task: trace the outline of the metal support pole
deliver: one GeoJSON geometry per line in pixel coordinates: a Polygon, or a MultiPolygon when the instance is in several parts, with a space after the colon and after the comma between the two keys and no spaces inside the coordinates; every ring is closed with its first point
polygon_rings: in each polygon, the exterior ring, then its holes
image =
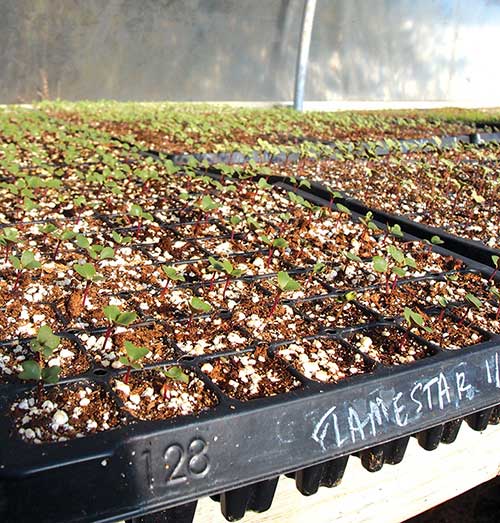
{"type": "Polygon", "coordinates": [[[306,81],[308,60],[314,19],[317,0],[305,0],[304,10],[302,22],[301,34],[297,60],[295,84],[294,101],[294,109],[301,112],[303,109],[304,94],[306,81]]]}

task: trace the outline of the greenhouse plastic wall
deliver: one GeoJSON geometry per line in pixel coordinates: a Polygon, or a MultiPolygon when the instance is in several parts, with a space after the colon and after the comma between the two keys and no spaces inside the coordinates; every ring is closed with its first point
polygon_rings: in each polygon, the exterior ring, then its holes
{"type": "MultiPolygon", "coordinates": [[[[144,100],[202,100],[275,101],[292,99],[295,67],[304,0],[107,0],[2,0],[0,8],[0,103],[27,102],[42,98],[144,100]]],[[[500,0],[400,0],[319,0],[311,47],[309,70],[305,100],[466,101],[480,105],[496,99],[500,71],[494,67],[500,26],[500,0]]]]}

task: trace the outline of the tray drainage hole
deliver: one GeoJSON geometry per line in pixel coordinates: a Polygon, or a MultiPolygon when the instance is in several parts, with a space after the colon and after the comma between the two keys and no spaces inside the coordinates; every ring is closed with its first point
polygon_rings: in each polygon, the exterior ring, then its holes
{"type": "Polygon", "coordinates": [[[93,374],[97,376],[104,376],[108,374],[108,370],[102,368],[98,368],[93,371],[93,374]]]}

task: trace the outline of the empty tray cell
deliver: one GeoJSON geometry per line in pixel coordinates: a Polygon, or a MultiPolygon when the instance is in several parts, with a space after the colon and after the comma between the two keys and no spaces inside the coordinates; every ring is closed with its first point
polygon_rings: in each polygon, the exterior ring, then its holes
{"type": "Polygon", "coordinates": [[[127,373],[112,380],[111,385],[124,404],[124,409],[134,417],[143,420],[151,420],[166,419],[182,415],[196,414],[217,405],[216,396],[193,372],[178,366],[170,366],[156,369],[127,373]]]}
{"type": "Polygon", "coordinates": [[[424,344],[417,339],[408,332],[396,327],[386,326],[377,326],[372,328],[363,329],[354,333],[352,337],[349,341],[359,350],[372,359],[384,365],[388,366],[409,364],[421,359],[434,355],[436,352],[436,348],[424,344]]]}
{"type": "Polygon", "coordinates": [[[334,383],[349,377],[363,374],[372,371],[375,364],[366,360],[360,353],[335,339],[327,338],[317,338],[313,340],[303,340],[299,342],[283,345],[276,348],[276,354],[283,358],[307,378],[316,381],[334,383]]]}
{"type": "Polygon", "coordinates": [[[33,443],[60,442],[75,438],[80,438],[92,434],[112,429],[126,423],[111,395],[103,387],[83,383],[64,387],[56,386],[46,390],[33,389],[14,402],[11,406],[11,410],[17,434],[24,440],[33,443]]]}
{"type": "Polygon", "coordinates": [[[295,389],[301,385],[300,381],[287,371],[287,365],[281,360],[268,355],[267,345],[261,345],[252,353],[224,358],[218,358],[202,364],[201,369],[222,391],[230,397],[242,401],[271,396],[288,392],[295,389]]]}
{"type": "Polygon", "coordinates": [[[338,329],[357,325],[367,323],[374,320],[375,316],[352,301],[346,301],[342,295],[338,297],[329,297],[321,299],[316,299],[295,303],[295,308],[299,311],[315,321],[319,322],[324,328],[331,329],[338,329]]]}
{"type": "Polygon", "coordinates": [[[244,331],[235,327],[231,318],[213,317],[196,317],[190,322],[173,322],[169,324],[172,338],[181,352],[187,356],[196,356],[224,351],[233,351],[245,349],[250,342],[250,336],[244,331]]]}

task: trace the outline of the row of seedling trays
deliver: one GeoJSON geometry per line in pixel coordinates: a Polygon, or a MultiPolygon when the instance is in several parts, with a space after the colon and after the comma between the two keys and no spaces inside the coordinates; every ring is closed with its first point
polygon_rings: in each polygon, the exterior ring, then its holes
{"type": "Polygon", "coordinates": [[[228,520],[240,519],[247,509],[265,511],[271,503],[279,474],[293,475],[302,494],[313,494],[320,485],[332,486],[339,483],[349,455],[357,453],[370,471],[402,460],[409,436],[416,434],[421,445],[429,449],[455,438],[463,418],[477,431],[498,420],[496,405],[500,403],[499,307],[492,268],[415,239],[340,207],[313,220],[302,210],[303,200],[327,207],[330,202],[282,183],[254,194],[250,184],[231,204],[241,210],[241,199],[248,198],[266,224],[264,238],[255,228],[227,231],[218,218],[172,225],[161,221],[162,211],[151,212],[158,219],[144,237],[136,226],[124,228],[114,216],[88,218],[102,223],[98,236],[115,233],[139,239],[132,247],[116,248],[119,260],[132,260],[122,272],[102,258],[101,272],[109,277],[104,290],[93,273],[69,265],[87,249],[73,239],[74,250],[60,254],[58,279],[62,282],[48,304],[41,300],[44,318],[35,338],[2,341],[4,357],[20,356],[2,379],[0,475],[3,494],[0,508],[4,521],[112,521],[170,508],[170,517],[190,519],[198,497],[216,495],[228,520]],[[286,211],[286,190],[291,200],[286,230],[279,215],[286,211]],[[300,242],[312,232],[322,239],[318,244],[300,242]],[[42,375],[23,365],[30,356],[42,375]],[[49,368],[62,367],[56,380],[49,368]],[[69,279],[63,270],[70,266],[74,269],[69,279]],[[64,354],[72,361],[65,369],[64,354]]]}

